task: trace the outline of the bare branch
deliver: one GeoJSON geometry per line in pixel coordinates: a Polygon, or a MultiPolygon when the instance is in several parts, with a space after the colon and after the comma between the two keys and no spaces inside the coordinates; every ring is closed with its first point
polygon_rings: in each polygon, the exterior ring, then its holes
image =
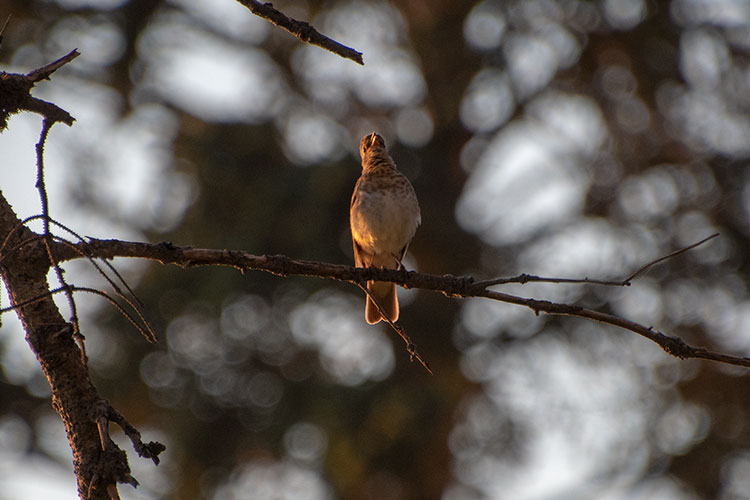
{"type": "MultiPolygon", "coordinates": [[[[187,247],[178,247],[168,242],[156,244],[93,239],[88,242],[88,247],[94,256],[101,258],[126,257],[145,258],[186,267],[213,265],[230,266],[242,271],[250,269],[262,271],[281,276],[293,275],[315,277],[349,282],[359,286],[369,280],[392,282],[405,287],[437,291],[447,296],[464,298],[479,297],[529,307],[536,314],[541,312],[552,315],[576,316],[619,327],[636,333],[658,344],[666,353],[682,359],[691,358],[705,359],[740,366],[750,367],[750,358],[727,355],[688,345],[678,337],[668,336],[654,329],[614,315],[586,309],[580,306],[522,297],[487,289],[487,281],[476,282],[471,276],[438,275],[391,269],[362,268],[319,262],[291,259],[285,256],[255,255],[241,251],[206,249],[187,247]]],[[[57,256],[60,261],[79,257],[69,249],[60,248],[57,256]]],[[[680,253],[708,240],[708,238],[690,247],[676,251],[680,253]]]]}
{"type": "Polygon", "coordinates": [[[98,289],[73,285],[65,285],[45,292],[21,302],[15,303],[8,307],[0,308],[0,314],[20,309],[43,300],[59,293],[71,294],[74,292],[85,292],[100,296],[107,300],[122,315],[151,343],[157,343],[156,335],[151,326],[145,318],[139,308],[135,307],[133,303],[126,297],[122,297],[136,314],[141,321],[140,323],[121,305],[107,293],[98,289]]]}
{"type": "Polygon", "coordinates": [[[9,292],[11,308],[16,311],[26,330],[26,337],[46,376],[53,394],[52,404],[64,423],[71,448],[76,459],[74,464],[80,498],[103,500],[113,498],[110,492],[118,481],[133,483],[125,453],[113,444],[102,452],[100,425],[91,418],[90,408],[100,399],[90,379],[81,346],[81,337],[76,335],[73,326],[62,317],[56,304],[52,299],[47,276],[50,266],[50,255],[62,244],[35,234],[20,222],[0,192],[0,235],[12,234],[2,246],[15,249],[23,245],[23,251],[2,252],[0,256],[0,274],[9,292]]]}
{"type": "Polygon", "coordinates": [[[155,465],[159,465],[160,460],[158,455],[167,448],[162,444],[154,441],[147,443],[142,442],[140,432],[127,421],[122,414],[113,407],[107,403],[107,409],[106,418],[110,421],[117,423],[123,430],[130,439],[136,451],[141,457],[151,459],[155,465]]]}
{"type": "Polygon", "coordinates": [[[271,3],[262,3],[256,0],[236,0],[249,9],[252,13],[267,20],[273,24],[286,30],[304,42],[318,46],[342,57],[346,58],[363,65],[362,53],[340,43],[320,33],[312,26],[308,23],[303,21],[298,21],[287,16],[281,12],[275,9],[271,3]]]}
{"type": "Polygon", "coordinates": [[[64,56],[42,67],[29,72],[26,76],[27,80],[33,83],[48,79],[51,74],[61,67],[74,59],[80,55],[76,48],[64,56]]]}
{"type": "Polygon", "coordinates": [[[35,186],[38,190],[42,209],[43,235],[42,240],[45,246],[46,250],[51,266],[55,271],[58,280],[65,293],[66,297],[71,313],[70,321],[74,330],[74,335],[80,335],[80,331],[76,304],[75,303],[72,292],[63,275],[63,271],[53,257],[50,245],[51,233],[50,233],[49,210],[48,196],[44,179],[44,148],[49,131],[55,122],[45,117],[42,128],[39,141],[36,146],[37,162],[37,178],[35,186]]]}
{"type": "MultiPolygon", "coordinates": [[[[22,221],[7,235],[5,239],[0,245],[0,263],[15,252],[27,245],[41,238],[43,236],[35,236],[25,241],[21,242],[7,252],[3,253],[9,238],[19,229],[27,224],[31,221],[45,218],[50,223],[69,233],[81,243],[82,243],[85,250],[86,241],[82,236],[67,226],[48,216],[39,214],[28,217],[22,221]]],[[[120,297],[125,295],[119,286],[89,254],[68,240],[59,236],[54,236],[54,240],[68,246],[82,257],[86,257],[89,262],[97,271],[113,288],[120,297]]],[[[134,291],[119,272],[111,263],[106,260],[101,260],[101,263],[105,265],[109,271],[113,273],[119,282],[127,291],[130,295],[130,299],[141,308],[144,304],[137,296],[134,291]]]]}
{"type": "Polygon", "coordinates": [[[5,31],[7,28],[9,24],[10,20],[12,16],[10,15],[9,14],[3,26],[0,30],[0,43],[2,43],[3,38],[5,31]]]}
{"type": "Polygon", "coordinates": [[[525,298],[490,290],[485,290],[472,295],[528,307],[536,314],[543,312],[550,315],[560,315],[580,317],[615,326],[631,331],[656,343],[667,353],[680,359],[697,358],[715,361],[738,366],[750,367],[750,358],[727,355],[710,351],[702,347],[690,346],[678,337],[668,336],[654,329],[615,315],[587,309],[576,305],[564,304],[529,298],[525,298]]]}
{"type": "Polygon", "coordinates": [[[611,280],[604,280],[585,278],[578,279],[547,277],[542,277],[526,274],[522,274],[515,277],[507,278],[498,278],[476,282],[474,286],[481,286],[488,287],[496,285],[515,283],[522,284],[533,282],[540,282],[570,284],[590,284],[610,286],[630,286],[633,279],[640,276],[656,264],[695,248],[720,235],[715,233],[695,243],[669,253],[646,264],[622,280],[617,281],[611,280]]]}
{"type": "Polygon", "coordinates": [[[36,83],[49,77],[55,71],[81,54],[75,49],[61,58],[40,68],[34,70],[25,75],[0,72],[0,132],[6,128],[9,115],[25,110],[40,114],[52,122],[61,122],[71,126],[75,119],[65,110],[52,103],[31,96],[30,92],[36,83]]]}
{"type": "Polygon", "coordinates": [[[691,245],[674,251],[666,255],[647,264],[636,271],[626,278],[623,282],[629,284],[634,279],[644,273],[656,264],[673,257],[679,255],[700,245],[714,238],[719,236],[719,233],[715,233],[691,245]]]}
{"type": "Polygon", "coordinates": [[[415,359],[432,375],[434,374],[429,365],[420,355],[411,339],[403,328],[393,322],[373,294],[361,283],[357,283],[357,284],[373,302],[380,313],[383,319],[401,338],[405,342],[407,350],[410,356],[411,362],[415,359]]]}

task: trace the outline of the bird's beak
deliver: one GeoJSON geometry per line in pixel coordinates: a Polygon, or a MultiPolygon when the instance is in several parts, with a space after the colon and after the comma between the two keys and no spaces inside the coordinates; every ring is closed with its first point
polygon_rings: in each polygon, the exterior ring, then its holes
{"type": "Polygon", "coordinates": [[[376,138],[377,137],[375,133],[372,133],[370,137],[370,143],[369,147],[371,148],[375,144],[376,138]]]}

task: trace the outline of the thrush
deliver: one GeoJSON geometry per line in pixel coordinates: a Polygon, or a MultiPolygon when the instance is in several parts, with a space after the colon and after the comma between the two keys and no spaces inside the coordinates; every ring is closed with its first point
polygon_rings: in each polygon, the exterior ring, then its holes
{"type": "MultiPolygon", "coordinates": [[[[395,269],[402,268],[402,260],[421,220],[420,210],[414,189],[407,178],[397,170],[396,166],[386,149],[383,138],[375,132],[363,137],[360,143],[360,152],[362,163],[362,172],[355,186],[350,205],[350,223],[355,263],[356,267],[372,267],[395,269]]],[[[396,322],[399,316],[399,307],[395,284],[387,282],[367,281],[367,289],[391,321],[396,322]]],[[[376,324],[384,318],[369,296],[366,300],[365,319],[370,324],[376,324]]]]}

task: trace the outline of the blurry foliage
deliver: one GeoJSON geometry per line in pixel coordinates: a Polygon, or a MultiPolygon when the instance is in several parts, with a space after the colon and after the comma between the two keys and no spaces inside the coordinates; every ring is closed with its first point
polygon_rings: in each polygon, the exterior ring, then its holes
{"type": "MultiPolygon", "coordinates": [[[[57,162],[67,165],[77,209],[139,232],[142,239],[349,263],[351,258],[347,220],[349,197],[358,172],[357,139],[373,129],[382,132],[399,167],[414,182],[424,219],[411,248],[408,265],[421,271],[489,277],[523,272],[571,277],[623,277],[639,265],[718,230],[722,239],[660,265],[627,289],[527,285],[511,288],[520,295],[581,303],[624,315],[701,345],[738,354],[750,353],[750,302],[748,298],[750,181],[750,14],[743,0],[616,0],[275,2],[275,7],[365,54],[364,68],[297,41],[231,1],[42,0],[5,2],[0,16],[14,15],[0,49],[1,64],[33,68],[77,46],[83,55],[50,84],[59,104],[79,119],[57,162]]],[[[134,472],[152,498],[289,498],[740,498],[748,491],[750,383],[746,372],[713,364],[675,361],[630,333],[572,320],[538,317],[512,306],[406,291],[402,323],[437,373],[428,377],[385,328],[365,325],[361,292],[340,284],[213,269],[180,269],[150,265],[142,268],[137,290],[161,336],[159,346],[145,345],[123,320],[105,308],[84,325],[97,387],[131,422],[168,444],[168,456],[155,472],[138,465],[134,472]]],[[[51,453],[38,424],[49,406],[38,381],[4,354],[0,393],[0,443],[15,439],[14,453],[51,453]]],[[[9,347],[21,333],[4,326],[2,342],[9,347]]]]}

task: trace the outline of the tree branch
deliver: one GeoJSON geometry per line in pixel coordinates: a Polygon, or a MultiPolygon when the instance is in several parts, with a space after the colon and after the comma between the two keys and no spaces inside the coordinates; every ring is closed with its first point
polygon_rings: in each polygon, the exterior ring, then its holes
{"type": "MultiPolygon", "coordinates": [[[[112,407],[105,406],[105,412],[98,411],[102,402],[89,377],[82,335],[78,330],[78,322],[73,292],[78,290],[94,292],[109,297],[103,292],[68,285],[53,252],[60,245],[71,245],[68,241],[60,242],[50,231],[50,223],[68,229],[49,218],[49,206],[44,177],[44,147],[51,128],[58,120],[71,126],[74,120],[68,113],[55,105],[32,97],[30,92],[36,82],[46,79],[56,70],[80,54],[74,50],[60,59],[24,75],[0,72],[0,132],[6,128],[9,115],[22,110],[38,112],[44,116],[42,130],[36,147],[37,165],[37,188],[42,208],[42,214],[20,221],[2,194],[0,200],[0,275],[9,293],[11,306],[0,311],[16,310],[26,332],[26,339],[44,371],[52,392],[52,404],[64,423],[73,455],[80,499],[103,500],[118,498],[117,483],[138,484],[131,475],[126,454],[106,435],[110,416],[123,426],[140,454],[158,461],[158,454],[165,448],[157,443],[143,444],[132,431],[136,431],[112,407]],[[63,318],[52,297],[59,290],[67,295],[72,317],[68,322],[63,318]],[[43,220],[43,232],[40,236],[29,229],[25,224],[36,217],[43,220]],[[49,269],[53,268],[62,287],[52,292],[47,277],[49,269]]],[[[128,301],[146,327],[150,328],[136,305],[128,301]]]]}
{"type": "Polygon", "coordinates": [[[50,75],[58,69],[80,55],[76,48],[69,52],[69,53],[55,61],[51,62],[44,66],[36,69],[30,72],[26,75],[26,79],[32,83],[36,83],[42,80],[49,79],[50,75]]]}
{"type": "Polygon", "coordinates": [[[608,280],[592,279],[587,277],[583,278],[565,278],[543,277],[526,274],[525,273],[514,277],[506,278],[499,278],[477,282],[476,281],[475,286],[489,287],[490,286],[514,283],[523,284],[531,282],[541,282],[567,284],[588,284],[612,286],[630,286],[632,281],[646,272],[655,265],[668,259],[681,254],[703,244],[714,238],[718,237],[720,233],[715,233],[695,243],[671,252],[644,265],[622,280],[608,280]]]}
{"type": "MultiPolygon", "coordinates": [[[[667,353],[680,359],[699,358],[739,366],[750,367],[750,358],[734,356],[714,352],[702,347],[690,346],[678,337],[668,336],[657,330],[615,315],[587,309],[580,306],[522,297],[488,289],[489,284],[497,284],[496,280],[476,281],[470,276],[458,277],[450,275],[438,275],[399,270],[370,268],[359,268],[343,265],[295,259],[279,255],[255,255],[242,251],[179,247],[167,242],[157,244],[93,239],[85,244],[91,256],[102,258],[127,257],[143,258],[184,267],[215,265],[233,267],[241,271],[256,270],[280,276],[305,276],[349,282],[358,286],[369,280],[393,282],[406,288],[416,288],[440,292],[447,296],[463,298],[480,297],[527,307],[537,314],[541,312],[551,315],[573,316],[591,320],[629,330],[656,343],[667,353]]],[[[80,254],[67,247],[59,246],[55,250],[58,261],[80,258],[80,254]]],[[[684,249],[668,254],[672,256],[682,253],[684,249]]]]}
{"type": "Polygon", "coordinates": [[[382,318],[400,337],[404,342],[411,361],[415,359],[422,365],[429,374],[433,375],[433,372],[426,361],[422,357],[417,350],[416,347],[404,329],[392,321],[377,299],[370,291],[364,283],[357,283],[358,287],[371,299],[380,313],[382,318]]]}
{"type": "MultiPolygon", "coordinates": [[[[14,234],[8,240],[9,248],[16,248],[23,244],[23,251],[0,254],[0,274],[10,295],[11,301],[26,331],[26,339],[44,371],[52,392],[52,404],[64,423],[72,451],[80,498],[108,500],[116,482],[131,482],[126,454],[115,445],[104,452],[101,448],[97,423],[91,418],[91,409],[95,407],[100,398],[90,379],[82,352],[76,343],[74,327],[62,317],[49,291],[47,273],[51,265],[44,240],[24,226],[18,228],[20,223],[4,197],[0,195],[0,235],[14,234]]],[[[54,250],[59,243],[49,245],[54,250]]]]}
{"type": "Polygon", "coordinates": [[[284,29],[292,34],[302,41],[314,45],[318,46],[342,57],[352,60],[363,66],[364,64],[361,53],[350,47],[344,45],[320,33],[312,26],[308,23],[303,21],[298,21],[287,16],[281,12],[275,9],[271,3],[262,3],[256,0],[236,0],[249,9],[254,14],[267,20],[273,24],[284,29]]]}
{"type": "Polygon", "coordinates": [[[0,132],[6,128],[9,116],[20,111],[31,111],[42,115],[50,121],[50,125],[56,122],[62,122],[71,127],[75,119],[68,112],[54,104],[31,96],[30,92],[34,85],[41,80],[48,79],[53,72],[80,55],[81,54],[75,49],[59,59],[32,71],[25,75],[12,73],[0,72],[0,132]]]}

